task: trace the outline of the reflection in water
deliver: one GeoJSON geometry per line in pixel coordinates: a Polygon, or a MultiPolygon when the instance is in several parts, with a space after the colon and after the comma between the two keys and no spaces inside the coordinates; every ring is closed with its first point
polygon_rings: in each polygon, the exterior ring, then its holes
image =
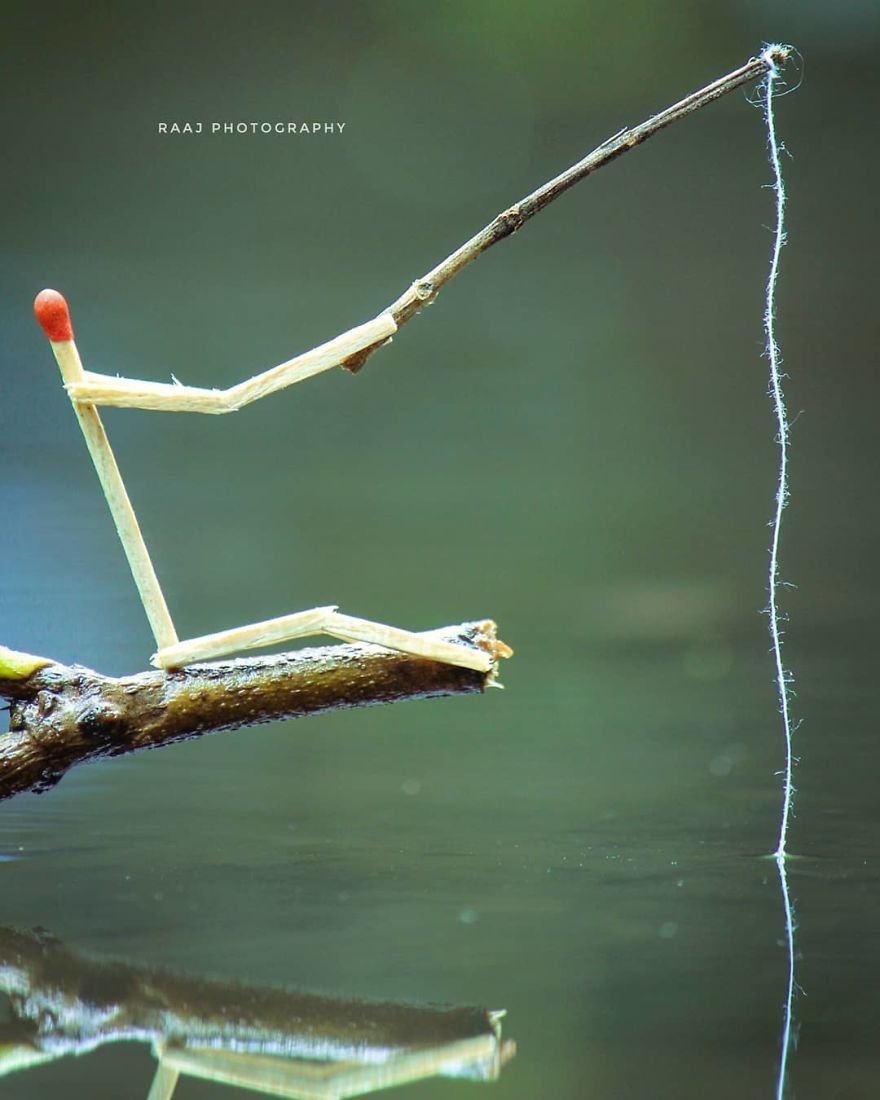
{"type": "Polygon", "coordinates": [[[386,1002],[373,1003],[209,980],[83,956],[43,930],[28,931],[0,928],[0,989],[9,998],[9,1008],[0,1018],[0,1076],[117,1041],[150,1041],[159,1065],[147,1100],[170,1100],[181,1074],[293,1098],[326,1098],[362,1095],[389,1086],[435,1076],[494,1080],[516,1051],[512,1040],[501,1041],[501,1012],[469,1007],[428,1007],[386,1002]]]}

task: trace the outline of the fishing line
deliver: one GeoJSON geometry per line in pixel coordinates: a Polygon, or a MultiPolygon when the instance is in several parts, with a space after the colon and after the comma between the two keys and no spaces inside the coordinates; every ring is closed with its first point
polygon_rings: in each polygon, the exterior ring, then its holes
{"type": "Polygon", "coordinates": [[[793,1004],[795,989],[795,920],[787,873],[787,839],[794,798],[791,699],[791,676],[784,666],[782,655],[782,631],[778,597],[781,585],[779,573],[779,551],[783,512],[789,497],[789,422],[782,386],[782,361],[776,333],[776,294],[781,252],[786,240],[786,192],[781,166],[782,147],[777,138],[774,108],[775,85],[780,75],[774,56],[780,46],[768,44],[762,56],[768,63],[768,73],[760,88],[765,123],[775,205],[775,221],[769,271],[766,285],[764,317],[765,353],[769,366],[769,389],[777,427],[778,467],[775,503],[771,526],[768,579],[769,604],[768,613],[777,692],[784,736],[785,758],[782,774],[782,804],[777,846],[773,856],[777,866],[783,903],[788,969],[779,1064],[776,1085],[776,1099],[783,1100],[788,1060],[793,1044],[793,1004]]]}

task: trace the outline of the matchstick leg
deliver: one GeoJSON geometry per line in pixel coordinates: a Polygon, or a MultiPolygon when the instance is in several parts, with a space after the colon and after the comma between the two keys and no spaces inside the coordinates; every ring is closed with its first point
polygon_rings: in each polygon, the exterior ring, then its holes
{"type": "Polygon", "coordinates": [[[487,652],[442,640],[432,632],[418,633],[339,613],[335,607],[322,607],[184,641],[159,649],[151,659],[154,666],[167,669],[179,668],[195,662],[217,658],[243,650],[324,634],[341,640],[366,642],[413,655],[486,673],[492,670],[495,658],[487,652]]]}
{"type": "Polygon", "coordinates": [[[341,640],[367,642],[417,656],[483,672],[490,671],[494,663],[492,656],[483,651],[441,640],[431,632],[418,633],[343,614],[333,609],[326,616],[322,624],[322,631],[341,640]]]}

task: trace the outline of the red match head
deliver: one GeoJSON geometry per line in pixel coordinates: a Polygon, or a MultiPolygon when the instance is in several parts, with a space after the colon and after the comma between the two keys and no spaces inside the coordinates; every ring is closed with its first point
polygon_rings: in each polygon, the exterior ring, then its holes
{"type": "Polygon", "coordinates": [[[66,301],[60,293],[51,289],[44,289],[37,296],[34,303],[34,311],[37,319],[49,340],[52,342],[73,341],[73,332],[69,309],[66,301]]]}

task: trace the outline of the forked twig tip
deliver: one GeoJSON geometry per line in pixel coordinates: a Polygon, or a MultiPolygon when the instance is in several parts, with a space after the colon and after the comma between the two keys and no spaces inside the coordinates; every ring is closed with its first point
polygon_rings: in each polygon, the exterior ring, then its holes
{"type": "Polygon", "coordinates": [[[760,55],[760,59],[765,62],[774,74],[777,75],[779,70],[784,66],[795,51],[791,45],[779,43],[767,43],[760,55]]]}

